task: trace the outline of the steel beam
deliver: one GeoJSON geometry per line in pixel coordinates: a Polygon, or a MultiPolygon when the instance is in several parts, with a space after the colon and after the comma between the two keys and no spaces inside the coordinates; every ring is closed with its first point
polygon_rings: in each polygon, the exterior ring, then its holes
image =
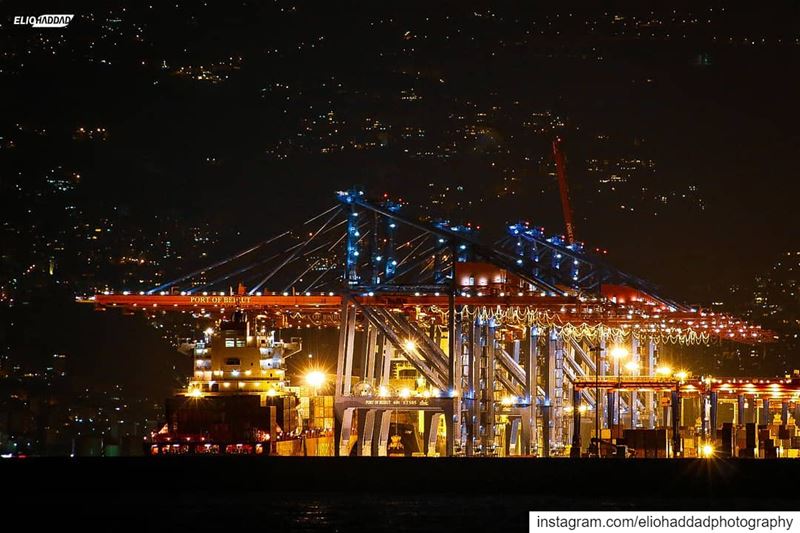
{"type": "Polygon", "coordinates": [[[349,444],[352,427],[352,422],[355,409],[353,408],[347,408],[343,410],[339,435],[339,442],[337,455],[342,456],[349,456],[349,444]]]}
{"type": "Polygon", "coordinates": [[[519,455],[519,450],[520,446],[518,446],[519,438],[520,434],[521,418],[516,417],[511,420],[510,426],[509,437],[507,440],[508,450],[508,456],[515,456],[519,455]]]}
{"type": "MultiPolygon", "coordinates": [[[[655,429],[656,425],[656,419],[655,394],[651,391],[645,392],[646,404],[645,416],[647,417],[647,425],[649,429],[655,429]]],[[[652,376],[656,374],[656,364],[657,352],[655,343],[653,339],[649,337],[648,341],[647,352],[647,375],[652,376]]]]}
{"type": "Polygon", "coordinates": [[[673,390],[671,393],[672,419],[672,445],[673,457],[678,457],[682,456],[682,452],[680,430],[680,421],[682,416],[681,411],[681,396],[678,390],[673,390]]]}
{"type": "Polygon", "coordinates": [[[742,393],[737,395],[736,419],[735,421],[736,425],[742,427],[746,423],[745,414],[745,397],[742,393]]]}
{"type": "Polygon", "coordinates": [[[375,426],[377,409],[368,409],[363,416],[363,424],[359,429],[360,438],[359,439],[359,454],[362,456],[371,456],[373,451],[373,437],[375,426]]]}
{"type": "Polygon", "coordinates": [[[444,413],[438,412],[432,412],[429,417],[427,412],[426,415],[426,424],[425,428],[426,432],[426,439],[425,454],[428,456],[435,456],[436,452],[436,446],[438,438],[438,428],[441,421],[444,416],[444,413]]]}
{"type": "Polygon", "coordinates": [[[381,412],[380,421],[380,428],[377,446],[377,456],[384,457],[388,455],[388,443],[391,421],[392,411],[388,409],[381,412]]]}
{"type": "Polygon", "coordinates": [[[573,431],[570,452],[570,457],[575,458],[579,458],[581,455],[581,414],[580,410],[581,402],[581,392],[578,388],[573,388],[573,431]]]}
{"type": "Polygon", "coordinates": [[[344,379],[342,395],[347,396],[351,395],[352,375],[354,350],[356,313],[354,308],[348,313],[346,327],[346,348],[344,366],[344,379]]]}
{"type": "Polygon", "coordinates": [[[347,329],[349,308],[349,303],[347,298],[343,298],[341,303],[340,320],[338,344],[338,351],[337,364],[335,397],[341,396],[343,387],[343,379],[345,368],[345,357],[347,341],[347,337],[346,333],[347,329]]]}
{"type": "Polygon", "coordinates": [[[523,422],[523,454],[528,454],[535,455],[538,450],[537,418],[538,390],[537,379],[538,381],[538,349],[539,329],[531,326],[528,330],[527,356],[525,382],[525,394],[529,403],[528,412],[526,416],[527,420],[523,422]]]}
{"type": "Polygon", "coordinates": [[[718,403],[718,394],[715,390],[709,393],[710,413],[709,418],[710,432],[710,436],[713,442],[717,437],[717,425],[718,403]]]}
{"type": "Polygon", "coordinates": [[[393,346],[385,334],[382,335],[381,368],[381,372],[379,382],[382,387],[388,388],[389,381],[391,374],[391,362],[394,355],[394,348],[393,346]]]}
{"type": "MultiPolygon", "coordinates": [[[[638,400],[638,394],[634,389],[630,393],[630,402],[629,406],[631,429],[637,428],[639,421],[637,406],[638,400]]],[[[636,365],[636,369],[641,368],[641,360],[640,345],[639,341],[636,337],[632,336],[631,341],[631,352],[632,362],[636,365]]],[[[635,370],[635,375],[638,375],[638,370],[635,370]]]]}
{"type": "Polygon", "coordinates": [[[495,355],[496,351],[495,326],[490,320],[484,327],[485,337],[485,355],[486,353],[485,365],[484,399],[485,423],[483,443],[484,452],[495,447],[495,355]]]}
{"type": "Polygon", "coordinates": [[[375,366],[376,354],[378,343],[378,331],[376,327],[372,325],[368,325],[367,328],[366,351],[365,363],[363,371],[363,376],[366,382],[374,386],[375,382],[375,366]]]}

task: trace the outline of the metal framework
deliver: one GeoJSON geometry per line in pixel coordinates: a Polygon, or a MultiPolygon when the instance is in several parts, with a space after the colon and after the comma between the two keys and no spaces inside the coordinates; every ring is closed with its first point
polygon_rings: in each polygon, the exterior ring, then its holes
{"type": "Polygon", "coordinates": [[[400,204],[389,200],[369,202],[361,190],[338,191],[336,205],[300,226],[141,294],[101,294],[88,299],[100,307],[120,307],[157,312],[173,310],[223,314],[237,308],[275,315],[275,327],[339,327],[335,396],[338,454],[386,455],[393,412],[423,412],[425,452],[432,455],[440,427],[446,427],[446,455],[550,455],[562,453],[571,443],[570,409],[583,402],[597,413],[609,411],[604,428],[619,423],[620,412],[628,412],[633,425],[654,427],[658,418],[656,390],[632,391],[623,398],[607,377],[621,375],[620,363],[608,354],[610,346],[626,346],[633,362],[648,376],[655,375],[659,342],[701,343],[715,337],[751,343],[771,341],[770,333],[731,317],[690,308],[660,296],[653,285],[616,269],[600,257],[586,252],[581,243],[565,244],[561,236],[546,237],[541,229],[522,223],[508,226],[508,235],[494,244],[485,244],[472,228],[442,220],[422,221],[403,215],[400,204]],[[390,385],[397,363],[412,366],[418,379],[415,391],[393,389],[390,385]]]}

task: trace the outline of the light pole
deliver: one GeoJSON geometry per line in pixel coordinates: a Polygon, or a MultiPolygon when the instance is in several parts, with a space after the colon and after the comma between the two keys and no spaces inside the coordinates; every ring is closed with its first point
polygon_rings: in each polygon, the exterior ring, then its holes
{"type": "MultiPolygon", "coordinates": [[[[630,404],[629,408],[630,412],[631,429],[635,429],[635,409],[636,409],[634,392],[632,389],[630,396],[630,404]]],[[[632,377],[638,376],[639,365],[635,361],[631,361],[625,364],[625,369],[629,371],[632,377]]]]}
{"type": "Polygon", "coordinates": [[[599,361],[600,353],[604,349],[600,346],[590,347],[590,351],[595,352],[595,376],[596,380],[595,387],[595,449],[596,457],[600,458],[600,443],[601,439],[600,434],[600,406],[599,383],[599,379],[600,365],[599,361]]]}
{"type": "MultiPolygon", "coordinates": [[[[668,365],[661,365],[656,368],[656,375],[663,378],[668,378],[673,375],[673,369],[668,365]]],[[[661,415],[662,419],[662,424],[665,429],[668,425],[668,417],[669,407],[663,404],[663,410],[661,415]]],[[[663,393],[661,393],[661,398],[663,398],[663,393]]]]}
{"type": "Polygon", "coordinates": [[[617,376],[617,381],[618,381],[616,394],[617,396],[617,426],[619,427],[622,421],[621,412],[621,381],[620,360],[626,357],[629,352],[624,346],[615,346],[610,352],[615,361],[615,369],[617,376]]]}

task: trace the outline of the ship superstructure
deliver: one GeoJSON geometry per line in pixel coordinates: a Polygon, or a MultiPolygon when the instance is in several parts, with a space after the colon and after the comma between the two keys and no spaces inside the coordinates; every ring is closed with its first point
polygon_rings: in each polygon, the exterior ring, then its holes
{"type": "Polygon", "coordinates": [[[285,359],[301,350],[301,339],[296,337],[286,341],[275,339],[275,332],[262,314],[251,318],[247,313],[237,310],[229,318],[220,321],[218,327],[206,330],[202,341],[195,342],[193,348],[193,374],[187,387],[166,401],[166,424],[147,441],[150,455],[172,454],[268,454],[274,451],[276,440],[294,437],[300,434],[301,427],[298,414],[298,387],[291,387],[286,376],[285,359]]]}
{"type": "Polygon", "coordinates": [[[194,349],[194,374],[185,394],[189,396],[209,396],[228,395],[232,393],[258,396],[262,405],[266,405],[268,398],[288,393],[284,359],[302,350],[301,339],[296,337],[287,342],[275,339],[275,331],[267,328],[266,323],[251,322],[245,313],[237,310],[230,319],[221,321],[218,330],[209,329],[205,333],[205,340],[196,343],[194,349]]]}

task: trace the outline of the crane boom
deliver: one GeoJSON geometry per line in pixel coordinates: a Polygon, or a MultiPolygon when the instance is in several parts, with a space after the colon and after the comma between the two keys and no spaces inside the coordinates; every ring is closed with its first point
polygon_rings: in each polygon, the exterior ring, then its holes
{"type": "Polygon", "coordinates": [[[575,241],[573,215],[569,194],[569,190],[566,173],[564,156],[560,148],[561,141],[560,137],[556,137],[552,144],[554,158],[556,165],[562,208],[566,230],[566,236],[567,244],[573,244],[575,241]]]}

